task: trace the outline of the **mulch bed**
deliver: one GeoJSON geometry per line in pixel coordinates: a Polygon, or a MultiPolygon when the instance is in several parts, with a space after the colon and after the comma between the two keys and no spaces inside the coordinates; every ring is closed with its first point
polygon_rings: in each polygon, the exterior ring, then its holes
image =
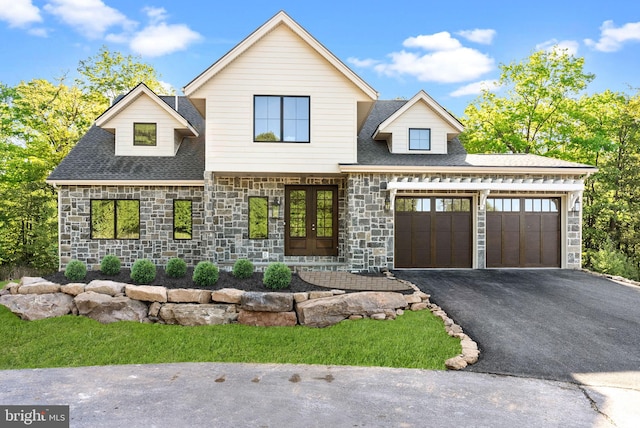
{"type": "MultiPolygon", "coordinates": [[[[291,283],[288,288],[277,290],[272,290],[266,287],[262,282],[263,276],[263,272],[255,272],[251,278],[243,279],[235,278],[230,272],[220,271],[220,275],[216,284],[211,287],[204,287],[196,285],[192,280],[193,268],[188,268],[186,275],[182,278],[174,278],[168,277],[162,267],[156,267],[156,279],[151,283],[146,285],[164,286],[170,289],[181,288],[187,288],[215,290],[225,288],[234,288],[249,291],[256,291],[267,292],[272,291],[296,293],[297,292],[320,291],[327,291],[327,288],[317,286],[303,281],[297,274],[293,273],[291,283]]],[[[71,281],[64,276],[64,272],[60,271],[50,275],[45,276],[44,279],[62,285],[74,282],[79,282],[88,283],[93,280],[108,280],[132,284],[135,284],[130,276],[130,269],[123,267],[118,275],[111,276],[103,274],[99,271],[88,271],[85,279],[81,281],[71,281]]]]}

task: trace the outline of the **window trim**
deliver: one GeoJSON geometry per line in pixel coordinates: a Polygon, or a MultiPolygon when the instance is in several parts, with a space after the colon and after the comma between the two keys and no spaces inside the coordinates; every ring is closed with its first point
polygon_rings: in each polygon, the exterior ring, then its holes
{"type": "Polygon", "coordinates": [[[253,143],[282,143],[305,144],[311,143],[311,97],[307,95],[274,95],[261,94],[253,96],[253,143]],[[256,99],[270,97],[279,98],[280,102],[280,119],[279,117],[280,125],[280,140],[274,141],[260,141],[256,140],[256,99]],[[308,136],[307,141],[291,141],[283,140],[284,130],[284,98],[306,98],[308,101],[308,125],[307,134],[308,136]]]}
{"type": "Polygon", "coordinates": [[[193,239],[193,201],[190,199],[174,199],[173,202],[173,240],[185,241],[193,239]],[[176,238],[176,202],[190,202],[190,219],[191,233],[189,238],[176,238]]]}
{"type": "Polygon", "coordinates": [[[91,198],[89,206],[89,219],[90,239],[95,240],[140,240],[142,235],[141,230],[141,223],[140,212],[141,208],[140,199],[115,199],[91,198]],[[117,205],[118,201],[134,201],[138,203],[138,234],[137,238],[120,238],[117,236],[118,228],[118,214],[117,205]],[[93,201],[110,201],[113,205],[114,218],[113,231],[113,237],[109,238],[99,237],[94,237],[93,234],[94,230],[93,225],[93,201]]]}
{"type": "Polygon", "coordinates": [[[409,150],[422,151],[431,151],[431,128],[409,128],[408,133],[408,146],[409,150]],[[428,148],[412,148],[411,141],[411,131],[415,131],[428,131],[429,135],[428,144],[428,148]]]}
{"type": "Polygon", "coordinates": [[[133,144],[134,146],[143,147],[156,147],[157,145],[157,123],[153,122],[134,122],[133,125],[133,144]],[[138,125],[154,125],[154,143],[152,144],[145,144],[137,143],[136,140],[136,126],[138,125]]]}
{"type": "Polygon", "coordinates": [[[269,198],[265,196],[248,196],[248,215],[247,219],[248,239],[253,240],[262,240],[269,239],[269,198]],[[251,207],[251,199],[261,199],[265,200],[266,216],[265,214],[266,230],[266,235],[262,237],[263,236],[257,237],[252,237],[251,207]]]}

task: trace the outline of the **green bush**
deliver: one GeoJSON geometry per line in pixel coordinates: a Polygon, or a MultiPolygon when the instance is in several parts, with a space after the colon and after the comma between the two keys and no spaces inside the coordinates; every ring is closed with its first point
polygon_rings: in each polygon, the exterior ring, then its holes
{"type": "Polygon", "coordinates": [[[615,276],[621,276],[633,280],[637,280],[639,276],[638,270],[631,259],[620,250],[616,249],[611,240],[607,240],[599,250],[589,254],[590,258],[590,264],[594,271],[615,276]]]}
{"type": "Polygon", "coordinates": [[[76,260],[72,260],[66,266],[64,274],[66,278],[73,281],[77,281],[81,280],[85,278],[87,273],[86,265],[82,261],[76,260]]]}
{"type": "Polygon", "coordinates": [[[116,275],[120,273],[121,263],[118,257],[114,255],[107,255],[101,260],[100,270],[103,274],[108,275],[116,275]]]}
{"type": "Polygon", "coordinates": [[[254,266],[252,262],[246,259],[238,259],[234,264],[232,272],[234,277],[241,279],[249,278],[253,275],[254,271],[254,266]]]}
{"type": "Polygon", "coordinates": [[[193,280],[197,285],[202,286],[213,286],[217,281],[219,277],[219,271],[218,267],[211,262],[207,261],[202,261],[197,264],[193,274],[193,280]]]}
{"type": "Polygon", "coordinates": [[[279,289],[287,288],[290,284],[292,279],[292,275],[291,271],[288,266],[283,263],[273,263],[268,266],[265,272],[263,279],[263,283],[266,287],[274,290],[279,289]]]}
{"type": "Polygon", "coordinates": [[[140,259],[135,261],[132,267],[130,276],[133,281],[138,284],[149,284],[155,279],[156,275],[156,269],[155,264],[151,261],[147,259],[140,259]]]}
{"type": "Polygon", "coordinates": [[[183,278],[186,274],[187,266],[185,261],[179,258],[173,258],[168,261],[165,271],[168,276],[174,278],[183,278]]]}

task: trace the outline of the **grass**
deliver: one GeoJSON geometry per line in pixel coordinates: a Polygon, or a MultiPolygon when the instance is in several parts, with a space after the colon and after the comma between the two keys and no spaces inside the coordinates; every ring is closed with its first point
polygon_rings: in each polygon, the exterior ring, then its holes
{"type": "Polygon", "coordinates": [[[376,366],[433,369],[445,369],[444,360],[461,353],[460,340],[447,335],[440,320],[427,311],[407,312],[393,321],[377,321],[369,319],[347,321],[322,329],[302,327],[254,327],[237,324],[192,327],[124,322],[103,325],[89,318],[70,315],[37,321],[23,321],[4,307],[0,305],[0,335],[2,342],[0,349],[0,369],[10,369],[183,362],[233,362],[376,366]]]}
{"type": "Polygon", "coordinates": [[[0,290],[2,290],[5,286],[5,285],[9,283],[9,281],[0,281],[0,290]]]}

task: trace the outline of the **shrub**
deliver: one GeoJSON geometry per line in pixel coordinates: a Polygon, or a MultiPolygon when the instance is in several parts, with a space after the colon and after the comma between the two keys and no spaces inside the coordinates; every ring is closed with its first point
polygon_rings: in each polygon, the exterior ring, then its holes
{"type": "Polygon", "coordinates": [[[612,241],[608,239],[598,251],[589,254],[592,268],[597,272],[611,275],[620,276],[634,280],[638,280],[638,269],[630,258],[620,250],[616,249],[612,241]]]}
{"type": "Polygon", "coordinates": [[[234,277],[241,279],[249,278],[253,275],[254,271],[254,266],[252,262],[246,259],[238,259],[234,264],[232,273],[234,277]]]}
{"type": "Polygon", "coordinates": [[[263,283],[267,288],[274,289],[280,289],[287,288],[290,284],[292,279],[292,275],[291,271],[288,266],[283,263],[274,263],[269,265],[265,272],[263,279],[263,283]]]}
{"type": "Polygon", "coordinates": [[[101,260],[100,270],[103,274],[108,275],[116,275],[120,273],[121,263],[118,257],[113,255],[107,255],[101,260]]]}
{"type": "Polygon", "coordinates": [[[152,282],[156,276],[156,269],[155,264],[151,261],[147,259],[140,259],[135,261],[132,267],[130,276],[132,280],[138,284],[148,284],[152,282]]]}
{"type": "Polygon", "coordinates": [[[211,262],[207,261],[202,261],[197,264],[193,274],[193,280],[197,285],[202,286],[213,286],[217,281],[219,277],[219,271],[218,267],[211,262]]]}
{"type": "Polygon", "coordinates": [[[183,278],[186,274],[187,266],[185,261],[179,258],[173,258],[168,261],[165,272],[166,272],[167,276],[174,278],[183,278]]]}
{"type": "Polygon", "coordinates": [[[64,274],[66,278],[73,281],[77,281],[81,280],[85,278],[87,273],[86,265],[82,261],[76,260],[72,260],[66,266],[64,274]]]}

